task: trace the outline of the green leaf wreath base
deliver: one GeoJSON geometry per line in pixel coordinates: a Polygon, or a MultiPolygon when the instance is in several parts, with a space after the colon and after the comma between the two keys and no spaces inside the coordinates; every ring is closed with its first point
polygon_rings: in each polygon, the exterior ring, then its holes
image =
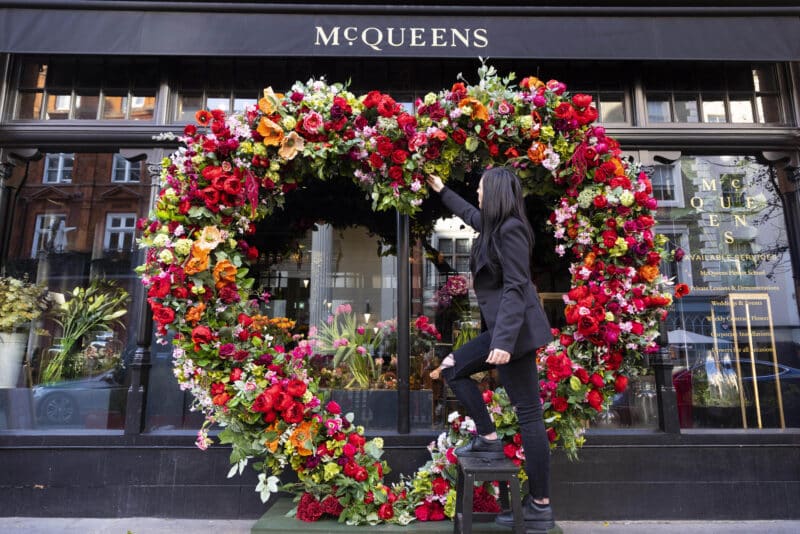
{"type": "MultiPolygon", "coordinates": [[[[260,254],[252,240],[256,222],[283,205],[284,197],[304,181],[350,175],[376,210],[394,210],[413,215],[428,194],[424,176],[434,172],[446,180],[458,180],[464,173],[498,165],[513,166],[529,192],[547,184],[563,192],[548,221],[557,241],[556,253],[571,256],[571,290],[564,295],[566,325],[538,355],[545,422],[550,442],[574,458],[589,420],[608,407],[615,392],[624,391],[628,376],[639,373],[643,354],[655,350],[658,326],[672,300],[658,263],[675,258],[664,251],[665,238],[654,233],[656,203],[649,179],[621,157],[619,146],[595,121],[598,116],[590,95],[569,94],[564,83],[527,77],[513,86],[514,74],[501,78],[491,66],[481,65],[475,85],[459,79],[451,88],[418,100],[415,114],[408,113],[388,95],[375,91],[356,97],[343,85],[317,80],[294,84],[283,96],[267,89],[257,105],[232,116],[218,110],[197,112],[197,125],[186,126],[177,151],[163,162],[161,191],[152,217],[139,223],[148,259],[140,270],[160,337],[173,332],[175,376],[207,417],[196,444],[202,448],[209,446],[208,425],[220,425],[219,442],[232,445],[232,476],[250,463],[260,473],[257,490],[265,501],[279,488],[279,476],[288,467],[297,473],[298,518],[309,522],[328,516],[350,524],[444,519],[453,515],[454,448],[475,430],[470,421],[453,413],[450,430],[429,447],[433,458],[413,476],[389,487],[383,481],[389,467],[382,458],[382,439],[365,439],[364,430],[334,402],[325,402],[309,363],[320,341],[294,338],[261,313],[247,265],[260,254]]],[[[484,396],[506,445],[506,454],[522,466],[524,457],[513,411],[502,389],[484,396]]],[[[477,508],[496,508],[495,488],[488,484],[475,489],[477,508]]]]}

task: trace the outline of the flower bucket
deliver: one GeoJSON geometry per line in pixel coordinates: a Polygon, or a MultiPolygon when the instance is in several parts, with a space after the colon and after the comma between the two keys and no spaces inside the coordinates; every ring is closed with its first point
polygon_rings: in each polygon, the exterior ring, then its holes
{"type": "Polygon", "coordinates": [[[21,369],[28,336],[27,333],[0,333],[0,388],[12,388],[16,387],[19,374],[21,369]]]}

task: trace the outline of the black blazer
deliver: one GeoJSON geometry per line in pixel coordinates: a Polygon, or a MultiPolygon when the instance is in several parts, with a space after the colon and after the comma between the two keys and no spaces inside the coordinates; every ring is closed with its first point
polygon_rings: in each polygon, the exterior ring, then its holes
{"type": "MultiPolygon", "coordinates": [[[[533,353],[536,349],[552,340],[551,328],[530,275],[530,250],[525,234],[523,222],[515,218],[509,218],[501,226],[498,246],[503,256],[503,264],[497,265],[493,273],[488,267],[489,258],[480,255],[472,266],[473,284],[482,316],[491,335],[490,349],[501,349],[511,353],[513,358],[533,353]]],[[[440,192],[442,200],[446,207],[477,231],[481,231],[481,212],[446,186],[440,192]]]]}

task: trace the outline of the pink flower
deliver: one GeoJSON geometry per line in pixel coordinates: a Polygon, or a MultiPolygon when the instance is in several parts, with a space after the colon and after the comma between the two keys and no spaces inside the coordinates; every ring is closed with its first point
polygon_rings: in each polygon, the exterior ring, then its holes
{"type": "Polygon", "coordinates": [[[305,115],[303,119],[303,128],[306,132],[311,133],[318,133],[322,130],[324,122],[322,116],[318,113],[314,111],[311,111],[305,115]]]}

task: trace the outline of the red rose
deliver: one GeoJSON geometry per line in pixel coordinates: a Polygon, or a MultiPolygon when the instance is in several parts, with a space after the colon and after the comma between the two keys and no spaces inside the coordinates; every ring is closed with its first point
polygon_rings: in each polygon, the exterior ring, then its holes
{"type": "Polygon", "coordinates": [[[373,90],[368,93],[365,98],[363,103],[366,108],[372,108],[377,106],[381,99],[381,94],[378,90],[373,90]]]}
{"type": "Polygon", "coordinates": [[[149,297],[161,298],[165,298],[170,292],[171,285],[170,281],[166,278],[155,278],[148,292],[149,297]]]}
{"type": "Polygon", "coordinates": [[[223,189],[225,193],[231,195],[235,196],[240,194],[242,190],[242,183],[240,179],[233,177],[229,177],[224,182],[223,189]]]}
{"type": "Polygon", "coordinates": [[[589,380],[594,387],[597,388],[602,388],[605,386],[605,382],[603,377],[599,374],[597,373],[593,373],[590,378],[589,380]]]}
{"type": "Polygon", "coordinates": [[[336,415],[341,413],[341,408],[339,404],[334,401],[329,401],[326,405],[326,410],[330,413],[336,415]]]}
{"type": "Polygon", "coordinates": [[[367,480],[368,476],[368,472],[366,468],[362,467],[358,467],[353,478],[357,481],[359,482],[363,482],[367,480]]]}
{"type": "Polygon", "coordinates": [[[348,442],[361,449],[366,443],[366,439],[361,434],[353,433],[348,436],[348,442]]]}
{"type": "Polygon", "coordinates": [[[577,327],[579,332],[585,337],[587,337],[595,333],[599,330],[599,326],[597,321],[591,316],[583,316],[579,319],[577,327]]]}
{"type": "Polygon", "coordinates": [[[386,137],[382,137],[377,143],[377,151],[381,156],[386,157],[390,156],[394,148],[394,146],[390,139],[386,137]]]}
{"type": "Polygon", "coordinates": [[[603,243],[606,248],[611,248],[615,246],[618,235],[614,230],[607,230],[602,232],[601,236],[603,240],[603,243]]]}
{"type": "Polygon", "coordinates": [[[434,160],[440,157],[441,151],[438,143],[429,145],[424,154],[425,158],[429,160],[434,160]]]}
{"type": "Polygon", "coordinates": [[[205,344],[210,343],[213,338],[212,332],[208,327],[204,326],[198,326],[193,329],[191,334],[192,340],[196,345],[205,344]]]}
{"type": "Polygon", "coordinates": [[[467,139],[467,135],[464,130],[459,128],[454,130],[451,135],[454,142],[459,145],[463,145],[467,139]]]}
{"type": "Polygon", "coordinates": [[[548,439],[551,443],[555,442],[557,440],[558,436],[554,428],[550,427],[549,426],[546,430],[548,439]]]}
{"type": "Polygon", "coordinates": [[[519,448],[518,446],[512,443],[508,443],[504,445],[504,453],[507,458],[514,459],[516,458],[516,454],[519,448]]]}
{"type": "Polygon", "coordinates": [[[598,195],[593,198],[593,203],[595,207],[601,209],[606,207],[608,203],[607,198],[603,195],[598,195]]]}
{"type": "Polygon", "coordinates": [[[190,124],[185,126],[184,131],[184,135],[189,136],[193,136],[197,133],[197,128],[193,125],[190,124]]]}
{"type": "Polygon", "coordinates": [[[184,299],[188,298],[188,296],[189,292],[187,288],[183,286],[179,286],[181,287],[177,287],[172,290],[172,295],[177,298],[180,299],[184,299]]]}
{"type": "Polygon", "coordinates": [[[379,169],[384,163],[383,158],[377,153],[372,153],[369,157],[369,162],[371,167],[375,169],[379,169]]]}
{"type": "Polygon", "coordinates": [[[444,509],[441,503],[435,502],[431,502],[429,505],[429,521],[443,521],[445,518],[444,509]]]}
{"type": "Polygon", "coordinates": [[[590,95],[580,93],[573,96],[572,101],[576,107],[581,108],[588,107],[591,103],[594,98],[590,95]]]}
{"type": "Polygon", "coordinates": [[[387,95],[383,95],[377,107],[380,115],[384,117],[392,117],[398,110],[399,112],[399,107],[396,103],[394,99],[387,95]]]}
{"type": "Polygon", "coordinates": [[[385,503],[380,506],[378,510],[378,514],[379,518],[385,521],[391,519],[394,515],[393,505],[385,503]]]}
{"type": "Polygon", "coordinates": [[[574,375],[579,378],[582,384],[587,384],[589,381],[589,377],[588,373],[585,368],[580,367],[576,371],[575,369],[574,375]]]}
{"type": "Polygon", "coordinates": [[[425,503],[416,507],[414,512],[415,516],[418,521],[429,521],[429,508],[425,503]]]}
{"type": "Polygon", "coordinates": [[[302,380],[296,379],[292,379],[286,387],[288,394],[294,397],[298,398],[303,396],[307,389],[306,384],[302,380]]]}
{"type": "Polygon", "coordinates": [[[644,327],[642,323],[637,322],[633,322],[632,324],[631,333],[635,334],[636,335],[642,335],[644,331],[644,327]]]}
{"type": "Polygon", "coordinates": [[[447,461],[451,464],[456,464],[457,462],[457,458],[455,454],[454,453],[454,449],[455,448],[452,447],[448,448],[445,454],[447,461]]]}
{"type": "Polygon", "coordinates": [[[485,404],[489,404],[492,400],[494,395],[492,390],[490,389],[486,389],[488,390],[483,391],[482,396],[483,401],[485,404]]]}
{"type": "Polygon", "coordinates": [[[552,408],[557,412],[562,412],[566,411],[568,407],[568,403],[566,398],[558,396],[552,399],[551,404],[552,408]]]}
{"type": "Polygon", "coordinates": [[[596,410],[597,412],[601,412],[602,410],[603,394],[598,390],[594,389],[589,392],[587,396],[587,400],[590,406],[596,410]]]}
{"type": "Polygon", "coordinates": [[[442,477],[438,477],[432,481],[432,490],[435,495],[444,495],[448,491],[450,486],[448,482],[442,477]]]}
{"type": "Polygon", "coordinates": [[[398,149],[393,151],[391,157],[392,161],[396,164],[401,165],[407,160],[408,154],[405,150],[398,149]]]}
{"type": "Polygon", "coordinates": [[[554,112],[557,118],[562,119],[569,119],[573,117],[575,111],[572,105],[568,102],[561,102],[556,108],[554,112]]]}
{"type": "Polygon", "coordinates": [[[219,192],[213,187],[209,186],[200,190],[200,194],[206,206],[213,210],[214,208],[218,209],[217,205],[219,204],[219,192]]]}
{"type": "Polygon", "coordinates": [[[618,375],[615,380],[614,389],[615,387],[615,392],[619,393],[623,393],[627,389],[628,383],[628,378],[622,375],[618,375]]]}
{"type": "Polygon", "coordinates": [[[561,345],[565,347],[569,347],[574,341],[574,339],[572,336],[565,334],[561,334],[559,337],[559,341],[561,345]]]}
{"type": "Polygon", "coordinates": [[[374,502],[374,495],[372,491],[368,491],[364,498],[364,503],[366,504],[370,504],[374,502]]]}
{"type": "Polygon", "coordinates": [[[394,165],[389,168],[388,174],[389,178],[395,181],[402,181],[403,177],[403,170],[401,166],[394,165]]]}
{"type": "Polygon", "coordinates": [[[293,402],[283,413],[285,421],[290,424],[299,423],[303,421],[304,413],[304,405],[299,402],[293,402]]]}

